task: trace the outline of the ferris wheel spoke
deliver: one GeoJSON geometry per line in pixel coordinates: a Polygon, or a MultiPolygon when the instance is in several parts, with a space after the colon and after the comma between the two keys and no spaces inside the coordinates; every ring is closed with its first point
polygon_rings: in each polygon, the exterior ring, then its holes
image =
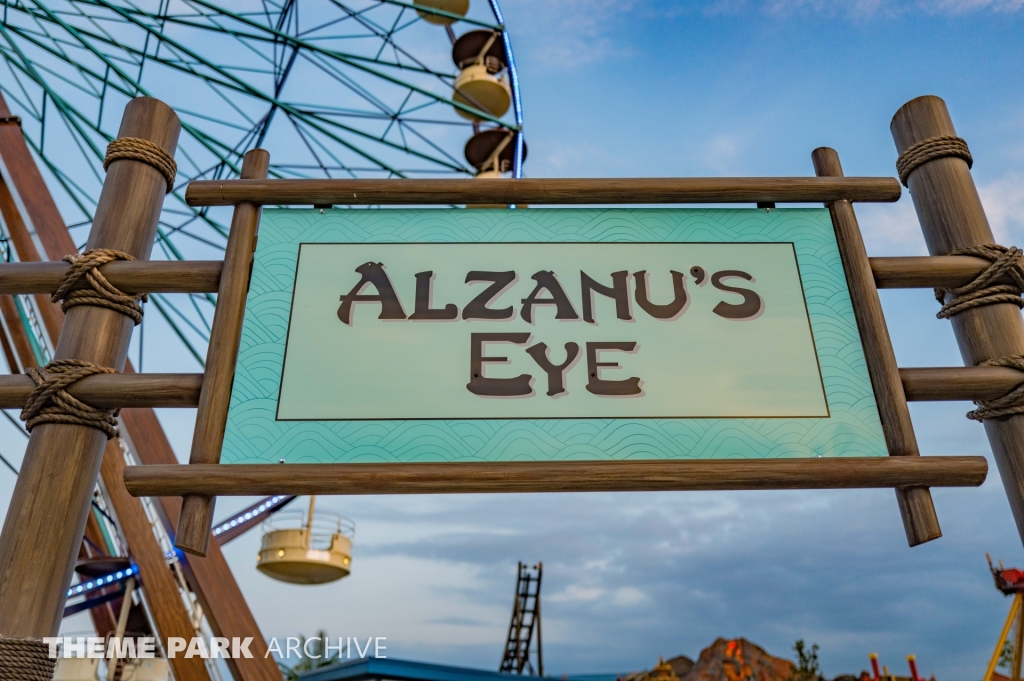
{"type": "Polygon", "coordinates": [[[381,55],[387,47],[394,47],[394,43],[392,41],[392,37],[395,33],[397,28],[406,9],[402,8],[397,14],[391,27],[382,37],[382,43],[375,58],[379,59],[381,55]]]}
{"type": "MultiPolygon", "coordinates": [[[[175,336],[179,339],[199,365],[205,368],[205,362],[203,357],[190,340],[177,324],[170,316],[167,310],[161,302],[158,295],[152,295],[150,298],[160,315],[170,327],[175,336]]],[[[173,307],[167,304],[172,309],[173,307]]]]}
{"type": "Polygon", "coordinates": [[[216,243],[215,243],[205,238],[195,234],[185,229],[185,225],[178,225],[173,227],[164,234],[168,237],[174,234],[180,234],[197,242],[211,247],[220,251],[224,251],[225,245],[216,243]]]}
{"type": "MultiPolygon", "coordinates": [[[[321,169],[327,177],[331,177],[330,172],[322,161],[310,142],[306,135],[298,124],[290,114],[288,118],[295,130],[321,169]]],[[[342,166],[341,161],[332,154],[330,154],[332,160],[342,166]]],[[[318,146],[323,146],[318,144],[318,146]]]]}
{"type": "MultiPolygon", "coordinates": [[[[458,169],[464,172],[471,172],[459,164],[459,161],[453,157],[439,146],[427,137],[423,135],[417,130],[414,127],[408,126],[409,132],[417,137],[450,160],[453,165],[458,165],[458,169]]],[[[400,126],[400,129],[404,130],[407,126],[400,126]]]]}
{"type": "MultiPolygon", "coordinates": [[[[100,150],[82,128],[80,124],[84,123],[88,126],[92,126],[91,121],[68,103],[52,89],[46,81],[40,77],[38,71],[32,67],[21,50],[12,45],[19,55],[20,59],[13,63],[24,69],[25,74],[37,84],[59,109],[68,111],[76,115],[63,117],[66,121],[91,148],[95,154],[102,157],[100,150]]],[[[39,110],[38,119],[45,130],[45,110],[39,110]]],[[[39,146],[39,153],[43,156],[42,131],[39,146]]],[[[0,32],[6,36],[6,29],[0,25],[0,32]]]]}

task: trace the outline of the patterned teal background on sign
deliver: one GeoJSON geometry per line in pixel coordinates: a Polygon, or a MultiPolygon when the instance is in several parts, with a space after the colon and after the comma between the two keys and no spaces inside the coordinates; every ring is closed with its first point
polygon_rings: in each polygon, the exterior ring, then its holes
{"type": "Polygon", "coordinates": [[[222,457],[224,463],[320,463],[642,459],[685,459],[883,456],[887,453],[832,224],[826,209],[548,209],[519,210],[372,209],[327,211],[290,209],[268,210],[263,213],[222,457]],[[457,420],[364,421],[275,421],[299,243],[440,242],[792,242],[795,249],[830,414],[828,418],[457,420]]]}

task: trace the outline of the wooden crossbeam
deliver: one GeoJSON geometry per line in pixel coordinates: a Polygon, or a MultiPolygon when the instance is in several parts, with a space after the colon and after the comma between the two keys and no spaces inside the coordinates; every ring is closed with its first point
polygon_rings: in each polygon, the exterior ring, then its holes
{"type": "MultiPolygon", "coordinates": [[[[88,377],[70,386],[68,392],[79,400],[101,409],[140,408],[195,408],[198,404],[203,374],[162,374],[154,373],[130,374],[101,374],[88,377]]],[[[0,375],[0,409],[22,408],[35,385],[29,376],[22,374],[0,375]]]]}
{"type": "Polygon", "coordinates": [[[214,496],[239,496],[284,494],[305,495],[314,494],[343,495],[392,494],[573,492],[875,488],[918,486],[979,486],[988,474],[984,456],[957,457],[884,457],[797,459],[493,462],[346,464],[201,464],[128,467],[124,481],[130,493],[137,496],[181,496],[189,493],[214,496]]]}
{"type": "MultiPolygon", "coordinates": [[[[124,291],[134,293],[212,293],[218,291],[223,263],[219,261],[139,261],[135,262],[115,261],[103,266],[101,270],[111,283],[124,291]]],[[[869,260],[876,287],[883,289],[950,287],[961,286],[969,282],[990,265],[986,260],[967,256],[914,256],[910,257],[876,257],[869,260]]],[[[70,264],[63,262],[0,263],[0,295],[53,293],[70,264]]]]}
{"type": "MultiPolygon", "coordinates": [[[[128,293],[196,293],[217,292],[222,266],[222,261],[194,261],[115,261],[102,266],[101,271],[111,284],[128,293]]],[[[71,264],[62,261],[50,262],[17,262],[0,264],[0,295],[53,293],[71,264]]],[[[88,283],[81,279],[73,289],[88,288],[88,283]]]]}
{"type": "Polygon", "coordinates": [[[858,202],[894,202],[900,198],[901,188],[897,179],[882,177],[774,177],[770,178],[685,178],[579,179],[552,178],[532,179],[338,179],[202,180],[190,182],[186,191],[186,202],[192,206],[227,206],[246,202],[261,205],[358,205],[543,204],[553,205],[608,204],[789,203],[815,203],[848,200],[858,202]]]}
{"type": "MultiPolygon", "coordinates": [[[[203,374],[148,374],[105,374],[90,376],[69,387],[68,391],[72,396],[100,408],[194,408],[198,406],[203,374]]],[[[972,401],[997,399],[1024,383],[1024,373],[1005,367],[943,367],[939,368],[899,368],[900,378],[908,401],[972,401]]],[[[0,408],[7,409],[22,408],[35,385],[27,375],[0,375],[0,408]]]]}

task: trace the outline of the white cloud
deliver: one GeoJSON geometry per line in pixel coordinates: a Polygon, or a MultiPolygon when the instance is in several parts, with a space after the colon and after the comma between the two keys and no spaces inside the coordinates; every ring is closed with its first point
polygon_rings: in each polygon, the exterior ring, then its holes
{"type": "Polygon", "coordinates": [[[788,15],[802,13],[811,13],[831,17],[835,16],[863,20],[879,17],[890,17],[912,12],[933,14],[956,15],[979,11],[1006,12],[1016,12],[1024,8],[1024,0],[711,0],[705,4],[705,14],[747,12],[756,8],[773,15],[788,15]]]}
{"type": "Polygon", "coordinates": [[[602,61],[610,57],[628,53],[623,44],[615,39],[615,31],[622,28],[623,18],[633,10],[636,3],[632,0],[617,1],[609,0],[561,0],[557,3],[546,0],[524,0],[515,11],[520,18],[516,23],[516,40],[526,42],[526,49],[531,57],[554,68],[572,69],[602,61]]]}
{"type": "Polygon", "coordinates": [[[999,179],[979,187],[979,193],[997,243],[1005,245],[1019,245],[1024,235],[1024,175],[1016,172],[1008,172],[999,179]]]}
{"type": "Polygon", "coordinates": [[[562,591],[554,594],[544,599],[554,602],[585,601],[595,601],[605,595],[606,590],[598,587],[589,587],[576,584],[570,584],[562,591]]]}
{"type": "MultiPolygon", "coordinates": [[[[913,204],[908,192],[897,204],[862,204],[857,206],[858,219],[869,255],[882,256],[927,255],[927,251],[913,204]]],[[[978,190],[996,242],[1005,245],[1021,245],[1024,241],[1024,174],[1011,170],[997,179],[978,186],[978,190]]]]}
{"type": "Polygon", "coordinates": [[[1024,5],[1024,0],[922,0],[918,5],[929,12],[959,14],[973,11],[986,10],[997,12],[1015,12],[1021,10],[1024,5]]]}
{"type": "Polygon", "coordinates": [[[760,13],[781,17],[797,14],[809,14],[863,21],[912,13],[955,15],[985,11],[1003,13],[1020,11],[1024,6],[1024,0],[703,0],[693,3],[626,0],[521,0],[506,7],[509,25],[514,26],[515,42],[519,52],[549,69],[571,71],[612,59],[630,56],[633,50],[630,31],[637,31],[644,21],[662,21],[684,14],[729,15],[760,13]]]}
{"type": "Polygon", "coordinates": [[[869,256],[896,256],[927,255],[927,250],[912,201],[907,193],[897,204],[861,204],[856,207],[859,223],[869,256]]]}
{"type": "Polygon", "coordinates": [[[642,591],[634,587],[628,586],[617,589],[612,596],[612,602],[614,605],[621,606],[633,605],[647,600],[647,595],[642,591]]]}

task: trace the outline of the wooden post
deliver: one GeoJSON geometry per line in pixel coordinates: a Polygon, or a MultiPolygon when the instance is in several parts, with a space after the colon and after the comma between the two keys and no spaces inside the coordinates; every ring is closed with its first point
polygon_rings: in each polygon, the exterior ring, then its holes
{"type": "MultiPolygon", "coordinates": [[[[272,656],[268,656],[266,643],[218,545],[210,545],[207,559],[181,562],[190,587],[198,598],[215,636],[252,638],[253,658],[228,659],[227,664],[235,681],[281,681],[281,674],[272,656]]],[[[77,249],[38,170],[20,130],[7,131],[7,126],[0,125],[0,169],[5,175],[15,203],[24,219],[19,224],[30,223],[37,233],[48,257],[55,261],[77,249]]],[[[122,431],[126,431],[142,464],[172,464],[177,460],[152,409],[146,408],[122,409],[120,417],[122,431]]],[[[164,497],[155,501],[166,531],[171,537],[179,516],[181,500],[176,497],[164,497]]],[[[210,285],[210,279],[219,280],[221,261],[216,261],[216,271],[191,272],[186,276],[192,290],[198,292],[217,291],[217,284],[210,285]]],[[[103,482],[118,518],[123,519],[141,509],[130,506],[118,506],[119,495],[110,495],[111,487],[123,488],[123,480],[118,477],[109,479],[104,475],[103,482]]],[[[104,266],[104,272],[139,266],[128,262],[115,261],[104,266]]],[[[31,253],[18,253],[22,261],[39,260],[39,255],[30,239],[31,253]]],[[[135,546],[129,538],[129,551],[134,554],[148,551],[148,543],[135,546]]],[[[109,277],[115,286],[130,292],[136,290],[119,282],[115,273],[109,277]]],[[[143,588],[147,595],[160,588],[159,583],[146,583],[143,588]]],[[[0,93],[0,116],[9,113],[4,98],[0,93]]],[[[132,373],[131,361],[125,362],[125,373],[132,373]]],[[[147,281],[146,286],[161,286],[161,281],[147,281]]],[[[62,320],[64,314],[47,300],[47,305],[54,308],[62,320]]],[[[171,275],[181,283],[183,274],[171,275]]],[[[59,330],[50,335],[55,344],[59,330]]],[[[143,286],[143,290],[168,290],[143,286]]],[[[173,269],[178,263],[162,263],[173,269]]],[[[196,261],[191,261],[184,266],[193,267],[196,261]]],[[[163,603],[171,602],[157,594],[163,603]]],[[[117,447],[116,456],[122,456],[117,447]]],[[[177,609],[185,607],[179,602],[177,609]]]]}
{"type": "MultiPolygon", "coordinates": [[[[127,542],[133,559],[137,566],[156,632],[165,650],[170,637],[179,637],[188,639],[196,635],[172,571],[168,567],[167,559],[154,534],[140,500],[131,497],[123,485],[106,484],[105,491],[108,499],[117,514],[118,525],[127,542]]],[[[176,679],[192,681],[210,681],[210,676],[203,660],[198,657],[187,658],[180,654],[168,661],[176,679]]],[[[103,480],[118,480],[122,478],[126,462],[117,440],[109,440],[101,465],[103,480]]]]}
{"type": "MultiPolygon", "coordinates": [[[[874,280],[873,274],[851,201],[839,200],[828,204],[850,290],[851,298],[861,337],[870,378],[873,386],[887,448],[891,456],[920,456],[903,387],[874,280]]],[[[896,488],[896,494],[909,546],[914,546],[941,537],[941,532],[930,493],[927,487],[896,488]]],[[[842,177],[843,173],[837,151],[825,147],[814,150],[812,157],[817,176],[842,177]]]]}
{"type": "MultiPolygon", "coordinates": [[[[224,637],[252,637],[252,658],[228,658],[226,662],[235,681],[282,681],[282,675],[273,656],[268,654],[268,646],[217,542],[209,544],[208,554],[205,558],[187,557],[180,564],[193,591],[198,598],[214,635],[224,637]]],[[[126,409],[121,412],[121,421],[131,434],[134,446],[144,466],[128,467],[144,469],[150,465],[164,465],[177,463],[177,459],[152,409],[126,409]]],[[[170,536],[180,517],[181,499],[175,496],[158,498],[158,507],[166,530],[170,536]]]]}
{"type": "MultiPolygon", "coordinates": [[[[26,260],[21,254],[28,252],[37,252],[29,230],[21,216],[7,183],[0,176],[0,211],[15,249],[21,259],[26,260]]],[[[64,315],[58,305],[51,302],[49,295],[37,295],[35,298],[43,326],[48,335],[52,338],[58,338],[64,319],[64,315]]]]}
{"type": "MultiPolygon", "coordinates": [[[[967,163],[960,158],[942,156],[921,165],[909,175],[908,184],[929,252],[933,255],[946,255],[955,249],[995,242],[967,163]]],[[[1024,322],[1017,305],[1003,303],[970,309],[952,317],[951,321],[965,365],[974,366],[987,360],[1024,354],[1024,322]]],[[[1024,540],[1024,415],[985,420],[984,424],[1020,535],[1024,540]]],[[[924,140],[939,136],[955,136],[956,132],[943,99],[926,96],[912,100],[901,107],[891,122],[891,131],[899,153],[924,140]]]]}
{"type": "MultiPolygon", "coordinates": [[[[91,427],[61,424],[42,424],[33,430],[0,538],[0,636],[35,637],[55,636],[59,628],[71,575],[81,539],[106,440],[104,433],[91,427]]],[[[87,248],[114,248],[148,260],[167,184],[161,172],[139,161],[122,160],[111,165],[99,200],[87,248]]],[[[133,325],[132,319],[106,308],[79,306],[69,310],[55,353],[55,359],[75,358],[122,370],[133,325]]],[[[151,98],[137,98],[128,103],[118,136],[148,139],[173,155],[181,126],[175,114],[166,104],[151,98]]]]}
{"type": "MultiPolygon", "coordinates": [[[[260,206],[250,203],[240,203],[235,208],[225,253],[224,265],[221,275],[216,309],[211,331],[204,378],[191,450],[190,464],[219,463],[236,363],[253,255],[255,249],[261,210],[260,206]]],[[[206,556],[213,520],[214,498],[192,495],[184,496],[174,545],[197,556],[206,556]]],[[[269,153],[261,149],[253,149],[244,156],[241,179],[266,179],[269,167],[269,153]]]]}

